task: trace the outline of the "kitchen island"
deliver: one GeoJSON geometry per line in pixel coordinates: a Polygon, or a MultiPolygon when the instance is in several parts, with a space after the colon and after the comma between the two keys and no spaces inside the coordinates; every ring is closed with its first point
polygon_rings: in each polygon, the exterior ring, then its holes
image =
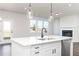
{"type": "MultiPolygon", "coordinates": [[[[48,36],[44,36],[44,37],[42,40],[39,36],[35,37],[27,37],[19,38],[15,38],[11,39],[12,45],[11,50],[12,48],[11,53],[11,55],[14,56],[61,56],[62,54],[61,55],[62,51],[62,42],[61,44],[62,40],[69,40],[73,39],[70,37],[66,37],[54,35],[50,35],[48,36]]],[[[70,41],[70,43],[71,43],[71,42],[70,41]]]]}

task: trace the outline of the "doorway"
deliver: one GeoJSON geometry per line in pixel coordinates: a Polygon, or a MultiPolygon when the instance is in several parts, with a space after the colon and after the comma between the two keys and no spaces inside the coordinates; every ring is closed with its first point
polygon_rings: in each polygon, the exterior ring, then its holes
{"type": "Polygon", "coordinates": [[[10,40],[11,38],[11,21],[3,21],[3,39],[6,40],[10,40]]]}

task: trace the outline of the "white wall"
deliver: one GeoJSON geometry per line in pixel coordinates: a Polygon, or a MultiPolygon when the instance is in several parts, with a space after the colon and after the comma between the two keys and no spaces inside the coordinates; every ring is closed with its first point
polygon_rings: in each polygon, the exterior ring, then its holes
{"type": "Polygon", "coordinates": [[[53,26],[54,31],[54,35],[60,35],[60,18],[55,18],[54,23],[54,28],[53,26]]]}
{"type": "MultiPolygon", "coordinates": [[[[33,36],[37,36],[41,34],[39,33],[34,33],[30,32],[29,27],[29,21],[26,16],[25,14],[13,12],[0,10],[0,18],[1,16],[3,20],[10,20],[12,23],[12,28],[13,34],[12,32],[12,37],[20,37],[33,36]]],[[[46,20],[47,20],[47,19],[36,17],[35,18],[35,19],[46,20]]],[[[52,33],[53,30],[48,31],[51,33],[52,33]]],[[[51,27],[52,27],[52,26],[51,25],[51,27]]]]}
{"type": "Polygon", "coordinates": [[[54,28],[54,34],[61,35],[60,33],[62,29],[72,29],[73,31],[73,42],[79,42],[79,15],[78,14],[74,14],[72,15],[68,15],[61,17],[59,18],[61,19],[55,19],[54,28]]]}
{"type": "Polygon", "coordinates": [[[48,31],[48,35],[53,35],[54,33],[54,19],[50,20],[52,21],[49,21],[48,31]]]}
{"type": "Polygon", "coordinates": [[[60,27],[76,27],[76,23],[77,25],[76,21],[77,15],[66,15],[68,16],[61,17],[60,20],[60,27]]]}
{"type": "Polygon", "coordinates": [[[20,36],[18,37],[25,36],[26,36],[27,29],[26,25],[27,21],[26,23],[25,20],[27,18],[23,17],[26,16],[19,13],[12,12],[4,11],[0,11],[0,18],[1,16],[3,21],[6,20],[10,20],[12,24],[13,37],[17,37],[20,36]]]}
{"type": "MultiPolygon", "coordinates": [[[[15,37],[20,37],[33,36],[37,36],[41,34],[39,33],[34,33],[30,32],[29,27],[29,21],[26,16],[25,14],[13,12],[7,11],[1,11],[0,9],[0,18],[1,16],[3,20],[10,20],[12,23],[12,32],[13,30],[12,36],[15,37]]],[[[78,36],[79,30],[78,31],[79,27],[79,22],[78,24],[79,20],[79,19],[78,15],[68,15],[60,18],[56,18],[54,21],[52,20],[49,25],[49,30],[48,28],[49,32],[48,30],[49,33],[47,34],[51,34],[60,35],[60,31],[61,27],[75,27],[75,37],[76,37],[78,38],[75,38],[74,42],[75,41],[79,41],[79,38],[78,40],[79,36],[78,36]]],[[[35,19],[46,20],[47,20],[47,19],[35,17],[35,19]]]]}

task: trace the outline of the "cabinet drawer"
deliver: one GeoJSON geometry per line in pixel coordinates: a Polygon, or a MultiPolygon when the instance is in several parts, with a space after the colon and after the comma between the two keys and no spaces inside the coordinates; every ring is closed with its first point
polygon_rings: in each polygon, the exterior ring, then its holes
{"type": "Polygon", "coordinates": [[[30,55],[35,56],[61,56],[61,48],[59,47],[55,47],[57,48],[49,48],[38,51],[34,51],[30,52],[33,54],[30,55]]]}
{"type": "Polygon", "coordinates": [[[31,56],[39,56],[40,55],[40,51],[32,51],[31,54],[31,56]]]}
{"type": "Polygon", "coordinates": [[[42,46],[40,45],[34,45],[36,46],[31,46],[31,52],[35,52],[41,50],[42,48],[42,46]]]}
{"type": "Polygon", "coordinates": [[[56,42],[54,43],[50,43],[37,45],[31,46],[31,50],[30,51],[32,56],[54,56],[52,55],[56,56],[54,55],[59,56],[61,55],[61,42],[56,42]]]}
{"type": "Polygon", "coordinates": [[[49,43],[42,44],[31,46],[31,50],[34,51],[39,51],[45,49],[56,47],[61,47],[61,42],[55,42],[51,43],[53,42],[49,43]]]}

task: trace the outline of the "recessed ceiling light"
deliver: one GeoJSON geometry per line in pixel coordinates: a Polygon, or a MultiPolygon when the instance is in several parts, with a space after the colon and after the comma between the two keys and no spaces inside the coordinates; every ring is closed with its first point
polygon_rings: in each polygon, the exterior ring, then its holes
{"type": "Polygon", "coordinates": [[[2,20],[1,16],[0,18],[0,22],[2,20]]]}
{"type": "Polygon", "coordinates": [[[71,7],[71,4],[68,4],[69,7],[71,7]]]}
{"type": "Polygon", "coordinates": [[[59,13],[55,14],[56,16],[60,14],[57,14],[59,13]]]}
{"type": "Polygon", "coordinates": [[[25,10],[27,9],[26,7],[25,10]]]}

